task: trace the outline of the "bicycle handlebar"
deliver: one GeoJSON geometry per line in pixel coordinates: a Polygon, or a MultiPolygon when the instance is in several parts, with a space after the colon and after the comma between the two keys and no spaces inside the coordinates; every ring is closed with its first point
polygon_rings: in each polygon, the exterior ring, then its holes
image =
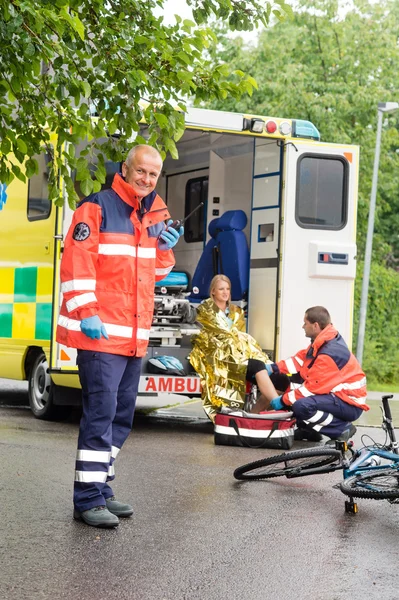
{"type": "Polygon", "coordinates": [[[389,404],[389,400],[393,398],[393,397],[392,393],[391,395],[386,395],[382,396],[382,403],[384,411],[386,418],[392,421],[392,417],[391,410],[389,404]]]}

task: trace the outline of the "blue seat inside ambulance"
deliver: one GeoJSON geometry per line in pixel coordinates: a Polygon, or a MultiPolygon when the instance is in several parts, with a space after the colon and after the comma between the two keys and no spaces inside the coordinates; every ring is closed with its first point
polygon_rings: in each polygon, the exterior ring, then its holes
{"type": "Polygon", "coordinates": [[[207,242],[192,279],[192,290],[198,289],[198,293],[192,292],[189,298],[192,302],[199,302],[209,297],[209,285],[214,275],[222,273],[230,279],[232,286],[231,292],[233,301],[239,301],[247,298],[248,292],[249,268],[249,250],[247,240],[243,230],[247,223],[247,217],[244,211],[240,210],[227,211],[218,218],[211,221],[208,228],[211,239],[207,242]]]}

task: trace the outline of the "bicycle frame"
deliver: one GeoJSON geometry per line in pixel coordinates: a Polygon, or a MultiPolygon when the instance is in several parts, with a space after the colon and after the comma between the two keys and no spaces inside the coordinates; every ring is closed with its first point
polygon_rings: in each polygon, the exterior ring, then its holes
{"type": "Polygon", "coordinates": [[[389,468],[393,468],[395,467],[399,469],[399,456],[397,453],[388,451],[374,446],[369,447],[359,450],[360,454],[352,461],[346,469],[343,464],[343,476],[346,478],[366,472],[380,471],[389,468]],[[366,463],[373,455],[392,462],[390,464],[376,465],[371,465],[366,463]]]}
{"type": "Polygon", "coordinates": [[[285,473],[287,478],[294,478],[312,475],[330,473],[339,470],[343,470],[343,475],[344,479],[366,472],[379,471],[389,468],[399,468],[399,446],[394,431],[389,401],[394,396],[385,394],[382,398],[382,427],[388,434],[390,441],[389,449],[383,448],[376,446],[368,446],[356,451],[352,450],[352,447],[345,442],[336,442],[336,449],[341,451],[342,457],[339,463],[310,469],[306,468],[302,471],[301,467],[293,467],[289,473],[285,473]],[[366,464],[372,456],[377,456],[385,460],[391,461],[391,464],[376,465],[366,464]],[[352,458],[347,458],[346,453],[349,450],[352,454],[352,458]]]}

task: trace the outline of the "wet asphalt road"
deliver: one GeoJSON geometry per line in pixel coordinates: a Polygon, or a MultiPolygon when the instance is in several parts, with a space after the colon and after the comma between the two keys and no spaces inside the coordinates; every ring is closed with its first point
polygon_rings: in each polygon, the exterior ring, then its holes
{"type": "MultiPolygon", "coordinates": [[[[398,600],[399,505],[360,499],[358,515],[344,513],[344,496],[331,486],[340,480],[339,473],[292,481],[236,482],[231,475],[236,466],[278,452],[214,446],[211,426],[206,422],[182,422],[141,417],[135,420],[134,429],[116,463],[117,478],[114,488],[119,498],[133,503],[136,513],[114,530],[101,530],[73,521],[71,499],[78,422],[76,414],[66,422],[38,422],[26,409],[2,407],[0,411],[1,484],[0,595],[1,600],[95,600],[99,599],[116,600],[306,600],[398,600]]],[[[378,430],[361,428],[355,438],[358,442],[363,431],[378,439],[382,439],[378,430]]]]}

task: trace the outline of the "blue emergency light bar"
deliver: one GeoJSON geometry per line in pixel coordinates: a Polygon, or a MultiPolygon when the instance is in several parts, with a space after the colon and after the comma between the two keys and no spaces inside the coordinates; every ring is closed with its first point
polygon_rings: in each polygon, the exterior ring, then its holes
{"type": "Polygon", "coordinates": [[[311,139],[319,141],[320,139],[320,134],[316,127],[310,122],[305,120],[301,120],[294,119],[292,122],[292,137],[311,139]]]}

